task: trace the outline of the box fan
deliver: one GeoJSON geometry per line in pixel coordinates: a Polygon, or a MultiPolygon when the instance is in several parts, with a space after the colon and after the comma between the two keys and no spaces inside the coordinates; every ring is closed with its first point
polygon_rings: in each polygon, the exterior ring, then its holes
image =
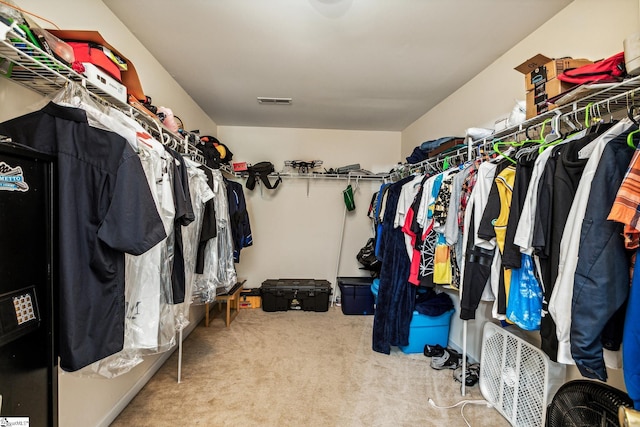
{"type": "Polygon", "coordinates": [[[544,426],[547,406],[555,393],[565,380],[565,366],[553,362],[538,348],[521,338],[493,323],[488,322],[484,325],[479,384],[482,395],[491,405],[515,427],[544,426]]]}

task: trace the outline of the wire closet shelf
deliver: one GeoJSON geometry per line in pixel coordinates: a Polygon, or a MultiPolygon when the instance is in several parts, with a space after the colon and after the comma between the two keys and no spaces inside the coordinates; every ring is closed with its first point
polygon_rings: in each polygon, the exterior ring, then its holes
{"type": "Polygon", "coordinates": [[[76,83],[86,88],[91,97],[101,104],[110,106],[123,112],[136,120],[155,137],[161,142],[203,164],[204,158],[199,150],[179,135],[175,134],[167,128],[157,119],[110,95],[65,64],[34,45],[20,35],[15,29],[13,25],[9,26],[0,21],[0,76],[7,78],[23,86],[49,97],[57,93],[69,83],[76,83]]]}
{"type": "MultiPolygon", "coordinates": [[[[14,27],[0,22],[0,76],[6,77],[43,95],[52,95],[61,89],[69,82],[76,82],[87,88],[92,97],[101,103],[113,106],[133,117],[158,139],[203,164],[205,159],[198,148],[185,139],[166,128],[159,120],[108,94],[62,62],[35,46],[19,34],[14,27]]],[[[468,160],[472,159],[474,151],[480,149],[490,150],[493,142],[504,141],[529,132],[539,131],[541,126],[557,116],[577,121],[579,117],[612,115],[628,109],[635,104],[636,91],[640,90],[640,75],[615,84],[593,85],[588,88],[583,88],[584,92],[554,109],[538,115],[519,124],[493,133],[487,137],[478,139],[467,138],[466,147],[456,149],[418,163],[401,165],[402,169],[410,171],[425,170],[441,170],[445,159],[461,160],[464,156],[468,160]]],[[[330,179],[394,180],[398,173],[394,171],[384,174],[366,174],[355,172],[349,174],[297,173],[279,173],[282,178],[330,179]]],[[[229,168],[223,172],[241,177],[229,168]]]]}

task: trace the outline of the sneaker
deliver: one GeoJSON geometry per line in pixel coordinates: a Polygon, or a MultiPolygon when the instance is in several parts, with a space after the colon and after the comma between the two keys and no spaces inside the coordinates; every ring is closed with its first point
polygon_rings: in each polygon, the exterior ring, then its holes
{"type": "MultiPolygon", "coordinates": [[[[465,385],[469,387],[473,386],[478,382],[479,378],[480,365],[476,363],[475,364],[471,364],[466,367],[465,381],[465,385]]],[[[462,382],[462,365],[454,370],[453,374],[453,378],[458,382],[462,382]]]]}
{"type": "Polygon", "coordinates": [[[452,349],[446,348],[443,352],[442,356],[437,357],[433,357],[431,361],[431,367],[438,370],[447,369],[455,369],[461,365],[461,361],[462,357],[458,352],[452,349]]]}
{"type": "Polygon", "coordinates": [[[428,344],[424,346],[424,355],[427,357],[441,357],[444,352],[444,348],[440,345],[438,344],[434,345],[430,345],[428,344]]]}

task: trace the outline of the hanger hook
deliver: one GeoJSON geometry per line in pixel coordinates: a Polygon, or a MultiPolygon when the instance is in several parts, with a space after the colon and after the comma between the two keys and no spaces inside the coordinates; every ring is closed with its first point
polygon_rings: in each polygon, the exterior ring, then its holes
{"type": "Polygon", "coordinates": [[[530,126],[527,126],[525,129],[525,134],[527,139],[531,140],[532,139],[529,134],[529,130],[530,126]]]}
{"type": "Polygon", "coordinates": [[[636,126],[640,126],[640,125],[636,119],[635,118],[635,111],[637,108],[637,106],[633,105],[630,105],[627,111],[628,115],[628,117],[636,126]]]}

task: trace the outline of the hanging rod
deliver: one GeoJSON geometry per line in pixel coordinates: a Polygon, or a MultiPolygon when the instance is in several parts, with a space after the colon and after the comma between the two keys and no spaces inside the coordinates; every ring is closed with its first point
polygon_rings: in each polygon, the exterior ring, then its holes
{"type": "Polygon", "coordinates": [[[605,111],[610,112],[618,111],[627,106],[630,98],[634,98],[636,90],[640,87],[640,76],[636,76],[625,80],[621,82],[611,84],[599,90],[595,88],[593,93],[588,94],[580,98],[549,111],[542,113],[519,124],[495,133],[485,138],[478,139],[471,142],[474,146],[480,142],[487,139],[502,140],[520,134],[528,129],[535,129],[539,127],[548,119],[552,118],[560,113],[561,118],[573,116],[583,113],[589,109],[594,109],[601,108],[605,111]],[[624,106],[620,101],[625,100],[624,106]]]}
{"type": "MultiPolygon", "coordinates": [[[[278,177],[283,178],[309,179],[311,180],[315,179],[332,180],[346,180],[350,179],[369,180],[375,181],[376,180],[383,180],[389,178],[389,173],[381,174],[337,174],[315,173],[309,173],[305,174],[301,173],[272,173],[267,176],[274,178],[278,177]]],[[[249,176],[246,172],[239,173],[230,173],[237,178],[245,178],[249,176]]],[[[229,173],[226,169],[224,172],[229,173]]]]}

